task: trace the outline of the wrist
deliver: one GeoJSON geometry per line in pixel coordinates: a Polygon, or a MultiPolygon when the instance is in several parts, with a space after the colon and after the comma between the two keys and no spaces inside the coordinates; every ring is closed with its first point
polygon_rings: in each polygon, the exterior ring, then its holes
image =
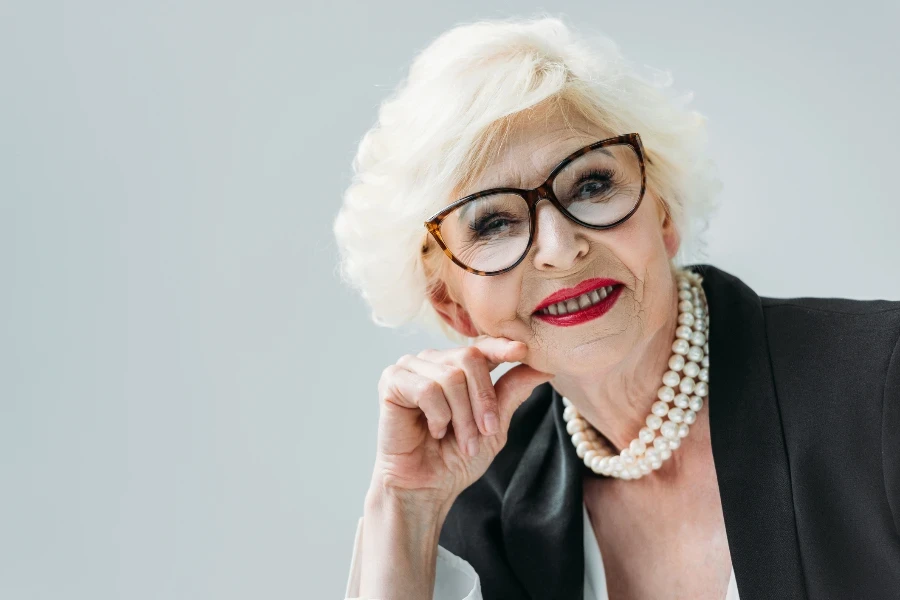
{"type": "Polygon", "coordinates": [[[443,520],[443,512],[435,509],[433,505],[380,486],[372,486],[366,496],[363,522],[361,583],[360,592],[363,597],[389,598],[399,600],[429,598],[433,595],[438,543],[443,520]]]}

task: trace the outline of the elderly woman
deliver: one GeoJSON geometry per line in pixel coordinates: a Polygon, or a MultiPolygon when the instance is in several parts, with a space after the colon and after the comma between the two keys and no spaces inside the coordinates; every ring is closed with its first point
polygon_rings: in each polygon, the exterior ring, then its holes
{"type": "Polygon", "coordinates": [[[686,249],[698,242],[719,186],[704,152],[703,119],[659,85],[637,75],[609,41],[588,47],[555,19],[479,23],[455,28],[434,41],[418,58],[359,146],[354,179],[335,224],[344,277],[363,292],[377,323],[395,326],[414,320],[440,327],[462,347],[406,355],[385,369],[377,387],[381,412],[374,471],[359,524],[346,595],[365,598],[516,599],[900,599],[900,301],[760,297],[737,277],[708,264],[685,264],[686,249]],[[493,380],[490,372],[505,362],[520,363],[493,380]]]}

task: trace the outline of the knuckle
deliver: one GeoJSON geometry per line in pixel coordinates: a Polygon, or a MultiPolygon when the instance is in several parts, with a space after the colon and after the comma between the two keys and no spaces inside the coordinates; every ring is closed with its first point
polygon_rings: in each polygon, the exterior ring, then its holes
{"type": "Polygon", "coordinates": [[[406,366],[410,363],[413,356],[410,354],[404,354],[396,361],[395,365],[400,366],[406,366]]]}
{"type": "Polygon", "coordinates": [[[427,397],[434,397],[440,394],[442,389],[439,383],[432,379],[422,378],[417,385],[417,391],[419,396],[424,398],[427,397]]]}
{"type": "Polygon", "coordinates": [[[476,391],[474,400],[479,404],[491,407],[496,403],[496,395],[494,389],[489,387],[482,387],[476,391]]]}
{"type": "Polygon", "coordinates": [[[466,374],[461,368],[447,365],[443,370],[442,379],[445,384],[452,387],[458,387],[466,384],[466,374]]]}
{"type": "Polygon", "coordinates": [[[478,348],[474,346],[466,346],[459,349],[459,356],[462,361],[469,364],[483,360],[484,356],[478,348]]]}

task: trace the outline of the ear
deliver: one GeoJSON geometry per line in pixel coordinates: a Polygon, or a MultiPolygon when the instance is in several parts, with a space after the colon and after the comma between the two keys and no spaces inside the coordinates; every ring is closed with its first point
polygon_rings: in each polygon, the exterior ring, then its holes
{"type": "Polygon", "coordinates": [[[479,334],[471,319],[466,309],[453,299],[450,295],[445,282],[440,281],[429,288],[428,296],[430,302],[436,311],[445,322],[456,331],[467,337],[473,338],[478,336],[479,334]]]}
{"type": "Polygon", "coordinates": [[[674,257],[678,250],[680,245],[680,234],[676,227],[664,201],[661,198],[657,203],[658,213],[661,223],[661,229],[665,246],[670,259],[674,257]]]}

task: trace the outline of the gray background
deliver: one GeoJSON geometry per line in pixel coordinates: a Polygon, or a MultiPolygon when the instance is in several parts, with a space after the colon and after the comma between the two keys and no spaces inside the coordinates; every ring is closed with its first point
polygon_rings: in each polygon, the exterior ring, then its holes
{"type": "Polygon", "coordinates": [[[381,370],[404,353],[446,344],[441,340],[378,328],[368,320],[368,308],[335,277],[336,252],[331,229],[357,141],[374,120],[377,105],[403,75],[412,55],[453,24],[482,17],[528,16],[541,9],[565,17],[582,29],[607,32],[634,61],[672,70],[677,88],[696,92],[694,107],[706,114],[724,186],[705,260],[736,274],[763,295],[900,299],[900,203],[894,185],[900,163],[898,2],[562,2],[541,5],[522,1],[398,2],[18,2],[0,6],[0,486],[0,597],[5,599],[342,598],[353,536],[372,466],[377,411],[375,385],[381,370]]]}

